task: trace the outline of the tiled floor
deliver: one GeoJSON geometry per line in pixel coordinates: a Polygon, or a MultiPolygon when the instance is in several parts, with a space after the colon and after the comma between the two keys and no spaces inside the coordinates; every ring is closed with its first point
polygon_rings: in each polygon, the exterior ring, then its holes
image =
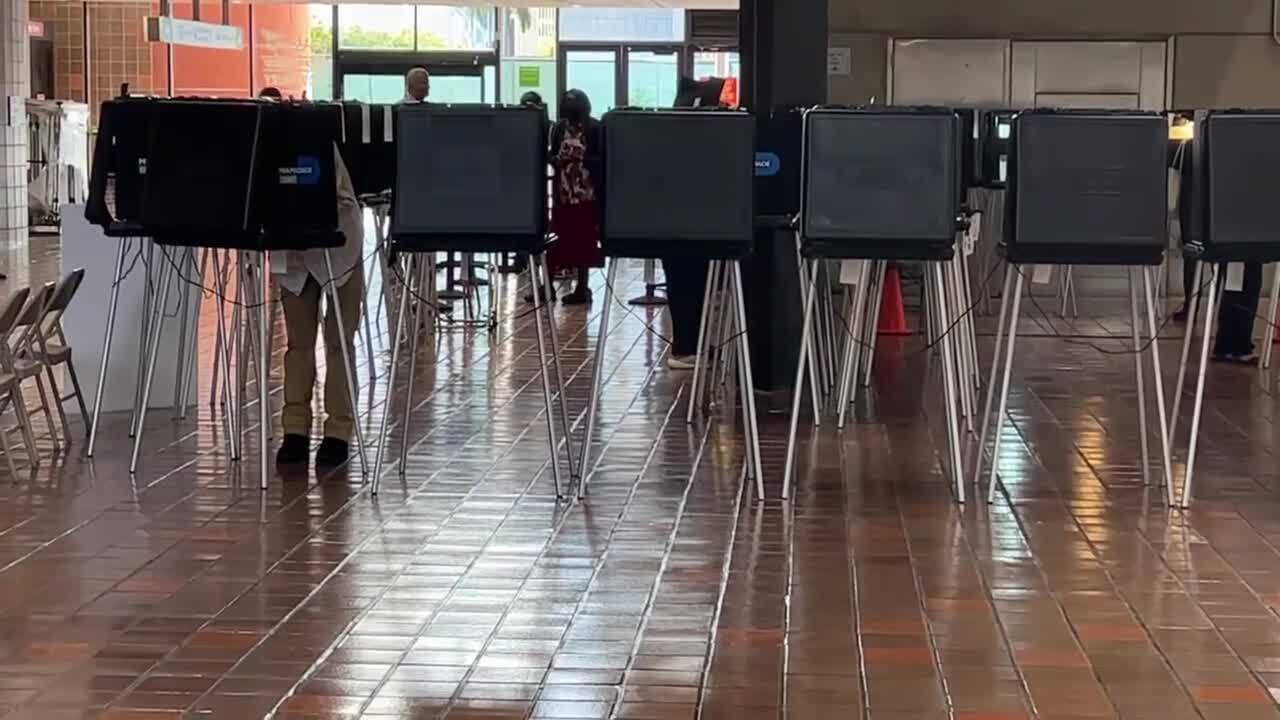
{"type": "MultiPolygon", "coordinates": [[[[260,494],[252,461],[239,472],[225,460],[219,428],[209,415],[179,424],[166,411],[152,414],[141,473],[130,480],[123,418],[113,418],[94,461],[83,458],[83,441],[54,465],[0,486],[0,712],[5,720],[224,718],[556,718],[1019,719],[1244,720],[1280,717],[1280,486],[1274,454],[1275,379],[1251,370],[1214,368],[1198,497],[1190,513],[1170,512],[1138,473],[1131,358],[1044,336],[1025,340],[1002,464],[1007,489],[994,505],[955,506],[941,472],[936,365],[909,341],[882,347],[872,394],[860,400],[850,428],[805,433],[795,501],[755,503],[740,481],[740,445],[732,428],[684,424],[685,376],[663,369],[664,345],[633,315],[616,312],[597,446],[600,462],[585,504],[556,505],[549,473],[530,317],[507,318],[499,336],[447,334],[418,379],[406,478],[393,469],[376,500],[361,490],[359,477],[278,477],[260,494]]],[[[595,326],[584,309],[559,308],[571,408],[579,420],[585,407],[595,326]]],[[[763,419],[770,495],[778,495],[785,422],[775,414],[763,419]]],[[[34,279],[52,275],[57,248],[38,244],[31,252],[34,279]]],[[[1095,340],[1123,348],[1125,326],[1104,314],[1081,322],[1121,340],[1095,340]]],[[[379,383],[367,396],[374,428],[386,389],[379,383]]],[[[620,293],[639,294],[639,276],[632,268],[620,293]]]]}

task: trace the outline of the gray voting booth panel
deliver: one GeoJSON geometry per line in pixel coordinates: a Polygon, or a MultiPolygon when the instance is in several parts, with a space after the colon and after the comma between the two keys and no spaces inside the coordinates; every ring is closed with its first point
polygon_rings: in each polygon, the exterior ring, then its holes
{"type": "Polygon", "coordinates": [[[396,111],[396,174],[390,235],[399,249],[416,250],[490,251],[531,249],[543,242],[547,220],[547,156],[543,113],[533,108],[415,104],[399,106],[396,111]]]}
{"type": "Polygon", "coordinates": [[[808,112],[805,123],[802,231],[807,253],[835,257],[911,258],[929,259],[952,251],[960,208],[962,153],[961,120],[955,113],[941,109],[846,110],[824,109],[808,112]]]}
{"type": "Polygon", "coordinates": [[[754,231],[753,187],[755,119],[745,112],[706,110],[672,111],[617,110],[605,115],[605,201],[601,243],[606,255],[621,257],[659,257],[682,256],[732,259],[749,254],[754,231]]]}
{"type": "Polygon", "coordinates": [[[1201,196],[1205,211],[1203,231],[1195,237],[1204,243],[1210,255],[1243,260],[1280,260],[1280,203],[1275,198],[1280,185],[1280,110],[1215,112],[1207,115],[1198,136],[1201,160],[1194,168],[1204,191],[1201,196]]]}
{"type": "Polygon", "coordinates": [[[1156,113],[1088,111],[1033,111],[1020,113],[1014,121],[1013,149],[1010,161],[1006,254],[1015,261],[1081,264],[1159,264],[1167,241],[1168,124],[1164,116],[1156,113]]]}

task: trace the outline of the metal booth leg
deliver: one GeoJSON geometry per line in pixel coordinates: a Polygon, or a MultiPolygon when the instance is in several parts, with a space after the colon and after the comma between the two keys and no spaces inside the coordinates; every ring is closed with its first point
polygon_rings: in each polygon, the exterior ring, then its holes
{"type": "Polygon", "coordinates": [[[224,262],[220,269],[215,272],[216,292],[217,341],[215,345],[215,369],[221,368],[224,380],[221,384],[222,404],[222,415],[228,450],[228,455],[232,461],[240,461],[240,443],[234,429],[238,426],[232,393],[231,372],[231,347],[229,331],[225,309],[227,296],[227,269],[224,262]]]}
{"type": "MultiPolygon", "coordinates": [[[[1207,370],[1218,296],[1216,291],[1219,281],[1219,265],[1214,263],[1211,272],[1211,288],[1207,296],[1207,301],[1202,303],[1205,307],[1205,319],[1201,347],[1197,381],[1192,412],[1190,436],[1186,458],[1181,503],[1183,509],[1189,508],[1193,484],[1195,463],[1197,458],[1200,424],[1202,418],[1203,404],[1207,370]]],[[[1194,318],[1189,318],[1189,325],[1194,326],[1194,318]]]]}
{"type": "Polygon", "coordinates": [[[1162,462],[1165,487],[1168,502],[1172,507],[1174,496],[1171,439],[1168,424],[1162,369],[1159,351],[1159,330],[1151,268],[1142,268],[1144,292],[1145,297],[1149,332],[1151,336],[1151,359],[1154,371],[1154,378],[1161,439],[1162,462]]]}
{"type": "MultiPolygon", "coordinates": [[[[130,475],[135,474],[143,435],[142,430],[144,426],[149,402],[160,343],[159,338],[163,332],[164,309],[168,302],[172,267],[167,264],[161,273],[161,289],[159,302],[155,304],[155,311],[152,328],[156,339],[149,343],[149,356],[145,365],[145,374],[138,414],[130,465],[130,475]]],[[[167,250],[161,247],[160,252],[167,257],[167,250]]]]}
{"type": "MultiPolygon", "coordinates": [[[[558,398],[567,464],[571,480],[580,480],[577,471],[576,460],[572,444],[572,431],[563,372],[560,359],[560,346],[557,327],[551,304],[542,302],[542,310],[547,321],[556,386],[554,394],[558,398]]],[[[537,256],[543,275],[549,278],[549,266],[544,252],[537,256]]],[[[496,273],[490,273],[490,283],[496,283],[496,273]]],[[[530,257],[530,264],[536,258],[530,257]]]]}
{"type": "Polygon", "coordinates": [[[267,263],[267,252],[259,253],[257,270],[259,293],[257,300],[257,349],[258,353],[257,374],[259,421],[260,489],[266,490],[268,486],[270,467],[271,412],[269,383],[270,367],[269,331],[270,319],[270,281],[267,263]]]}
{"type": "Polygon", "coordinates": [[[748,466],[753,466],[757,499],[763,501],[765,494],[761,458],[754,384],[752,374],[749,340],[745,331],[747,324],[741,265],[741,261],[733,261],[731,265],[734,300],[737,318],[737,341],[739,345],[738,362],[741,372],[746,402],[744,406],[744,431],[749,459],[748,466]]]}
{"type": "MultiPolygon", "coordinates": [[[[808,261],[808,273],[807,283],[802,281],[802,293],[804,304],[800,351],[793,393],[793,397],[784,470],[782,496],[784,500],[789,498],[795,459],[796,443],[801,402],[804,391],[804,384],[806,365],[811,359],[809,350],[813,324],[815,293],[807,291],[805,285],[811,286],[816,283],[817,269],[816,261],[808,261]]],[[[802,278],[806,268],[805,261],[801,259],[802,278]]],[[[816,371],[813,375],[816,381],[816,371]]]]}
{"type": "MultiPolygon", "coordinates": [[[[549,461],[551,466],[555,492],[557,499],[563,498],[559,459],[559,446],[556,434],[551,384],[545,345],[543,308],[546,298],[536,289],[533,295],[534,312],[540,373],[542,382],[549,446],[549,461]]],[[[528,272],[531,284],[535,288],[539,288],[539,262],[530,257],[528,272]]],[[[606,302],[611,301],[607,297],[606,302]]]]}
{"type": "Polygon", "coordinates": [[[1269,305],[1268,319],[1264,334],[1260,368],[1267,369],[1271,366],[1273,347],[1276,337],[1276,325],[1280,308],[1280,265],[1272,274],[1272,284],[1269,305]]]}
{"type": "MultiPolygon", "coordinates": [[[[797,270],[800,288],[801,302],[801,307],[807,307],[811,298],[816,298],[816,291],[818,272],[817,261],[813,261],[813,267],[810,272],[806,272],[806,261],[801,250],[801,241],[797,233],[796,245],[797,270]]],[[[808,369],[813,378],[809,388],[815,427],[821,425],[821,416],[818,381],[817,359],[813,335],[802,336],[802,350],[806,353],[808,369]]],[[[797,392],[802,391],[804,383],[799,383],[796,388],[797,392]]]]}
{"type": "Polygon", "coordinates": [[[973,485],[980,485],[980,478],[986,450],[986,443],[998,370],[1000,366],[1000,356],[1007,315],[1014,269],[1013,265],[1006,265],[1002,290],[998,322],[986,391],[985,401],[982,406],[982,413],[973,471],[973,485]]]}
{"type": "Polygon", "coordinates": [[[103,351],[101,359],[94,406],[87,447],[87,456],[93,458],[99,427],[106,377],[110,364],[110,355],[113,342],[116,316],[118,307],[120,286],[123,280],[124,262],[129,244],[129,240],[122,240],[118,248],[116,267],[111,292],[104,338],[103,351]]]}
{"type": "MultiPolygon", "coordinates": [[[[949,462],[957,501],[963,504],[966,500],[966,485],[964,481],[961,457],[960,438],[961,433],[959,416],[960,402],[956,386],[959,381],[956,369],[955,349],[949,333],[945,331],[941,337],[944,380],[945,405],[950,455],[949,462]]],[[[948,297],[945,288],[946,281],[944,277],[949,263],[940,262],[931,264],[926,273],[932,271],[939,318],[948,318],[951,314],[947,307],[948,297]]]]}
{"type": "Polygon", "coordinates": [[[884,290],[884,283],[887,272],[887,261],[879,261],[875,270],[872,285],[874,292],[870,299],[871,303],[864,326],[866,330],[861,367],[861,386],[865,388],[870,387],[871,377],[878,341],[878,325],[884,290]]]}
{"type": "Polygon", "coordinates": [[[696,407],[701,405],[701,389],[703,385],[702,375],[708,370],[710,362],[710,349],[712,342],[708,333],[709,317],[712,311],[713,289],[718,278],[719,260],[709,262],[702,309],[699,325],[698,348],[695,357],[695,365],[690,387],[686,416],[686,424],[692,424],[696,407]]]}
{"type": "Polygon", "coordinates": [[[1134,354],[1135,374],[1138,397],[1138,409],[1142,476],[1144,485],[1150,485],[1149,439],[1148,435],[1145,384],[1140,333],[1141,329],[1137,285],[1134,278],[1134,269],[1130,267],[1127,271],[1131,310],[1131,332],[1134,354]]]}
{"type": "MultiPolygon", "coordinates": [[[[400,478],[405,478],[407,474],[407,464],[410,441],[410,422],[414,404],[419,349],[422,333],[422,321],[424,311],[429,311],[419,299],[425,273],[429,272],[428,267],[434,265],[430,257],[424,258],[429,262],[422,262],[423,258],[414,255],[409,261],[409,268],[401,292],[411,296],[410,322],[413,335],[409,343],[410,347],[408,366],[408,384],[405,396],[405,408],[400,422],[401,440],[399,455],[398,473],[400,478]]],[[[435,338],[438,348],[441,339],[435,338]]]]}
{"type": "Polygon", "coordinates": [[[387,376],[387,387],[383,404],[383,411],[373,472],[371,493],[376,496],[379,492],[386,442],[392,400],[394,393],[401,346],[404,330],[404,324],[409,298],[408,288],[401,288],[394,334],[392,341],[392,356],[387,376]]]}
{"type": "Polygon", "coordinates": [[[846,350],[838,388],[837,429],[845,428],[848,407],[852,400],[854,376],[857,372],[858,358],[862,356],[861,337],[862,316],[868,301],[869,260],[861,263],[852,294],[853,300],[850,317],[847,322],[848,337],[845,342],[846,350]]]}
{"type": "Polygon", "coordinates": [[[334,273],[330,251],[326,248],[325,253],[326,268],[329,276],[330,301],[334,312],[342,346],[347,388],[351,404],[354,423],[354,430],[357,442],[362,475],[367,477],[369,469],[365,440],[359,419],[359,395],[356,383],[357,374],[354,362],[353,353],[346,340],[347,336],[339,292],[338,278],[334,273]]]}
{"type": "Polygon", "coordinates": [[[987,499],[988,504],[994,504],[998,475],[998,469],[1004,424],[1007,410],[1008,393],[1011,377],[1016,341],[1021,299],[1024,286],[1025,276],[1019,267],[1010,264],[1010,269],[1017,274],[1010,311],[1000,394],[995,419],[994,435],[992,443],[991,462],[987,499]]]}
{"type": "Polygon", "coordinates": [[[614,301],[613,290],[616,281],[618,262],[617,258],[610,258],[608,263],[607,278],[604,295],[604,304],[601,314],[601,320],[596,342],[596,352],[593,362],[592,384],[587,412],[586,432],[582,446],[577,497],[580,501],[585,495],[590,475],[591,446],[595,427],[598,408],[600,386],[602,381],[603,363],[609,326],[610,309],[614,301]]]}
{"type": "Polygon", "coordinates": [[[1197,262],[1193,282],[1193,295],[1185,300],[1188,313],[1184,332],[1179,369],[1174,390],[1172,409],[1169,422],[1171,438],[1176,438],[1176,432],[1179,421],[1182,397],[1195,325],[1195,320],[1200,310],[1201,301],[1204,294],[1202,285],[1204,262],[1197,262]]]}

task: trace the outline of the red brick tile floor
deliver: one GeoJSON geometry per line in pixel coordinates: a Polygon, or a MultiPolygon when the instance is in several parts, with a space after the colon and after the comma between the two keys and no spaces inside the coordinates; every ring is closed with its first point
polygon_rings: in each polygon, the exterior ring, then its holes
{"type": "MultiPolygon", "coordinates": [[[[1131,359],[1048,336],[1050,327],[1123,349],[1128,333],[1123,313],[1101,311],[1070,322],[1029,314],[1013,390],[998,502],[955,505],[942,473],[936,366],[913,339],[883,343],[872,383],[845,431],[802,429],[801,470],[793,502],[777,501],[786,416],[765,413],[762,428],[771,499],[758,504],[740,480],[741,437],[728,422],[684,424],[688,376],[664,369],[665,346],[641,322],[667,332],[663,314],[615,312],[595,451],[600,458],[586,503],[556,504],[548,467],[532,325],[513,288],[499,335],[446,333],[420,368],[405,478],[392,466],[376,499],[355,472],[273,478],[267,492],[257,490],[254,460],[229,464],[204,388],[199,415],[178,423],[167,410],[151,413],[140,473],[130,478],[124,417],[108,419],[94,460],[85,459],[81,437],[68,453],[0,486],[0,712],[5,720],[224,718],[490,718],[1002,720],[1152,720],[1280,718],[1280,482],[1275,457],[1276,378],[1254,370],[1214,367],[1208,400],[1198,498],[1190,512],[1170,512],[1139,477],[1131,359]]],[[[592,309],[557,307],[572,415],[582,422],[602,293],[592,309]]],[[[57,241],[38,240],[4,287],[57,274],[57,241]]],[[[376,429],[387,393],[381,379],[361,392],[366,428],[376,429]]],[[[639,268],[629,267],[618,290],[625,298],[640,293],[639,268]]],[[[1165,345],[1169,373],[1177,350],[1175,330],[1165,345]]],[[[211,323],[202,326],[206,383],[211,323]]]]}

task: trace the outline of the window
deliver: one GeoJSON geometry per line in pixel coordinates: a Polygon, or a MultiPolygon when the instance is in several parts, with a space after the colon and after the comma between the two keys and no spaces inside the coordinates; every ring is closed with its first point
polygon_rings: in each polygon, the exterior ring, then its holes
{"type": "Polygon", "coordinates": [[[443,51],[492,51],[495,46],[497,15],[493,7],[473,7],[394,5],[338,5],[339,48],[349,50],[443,51]]]}
{"type": "Polygon", "coordinates": [[[417,51],[491,51],[495,48],[496,14],[494,7],[417,6],[416,10],[417,16],[417,51]]]}
{"type": "Polygon", "coordinates": [[[637,8],[618,9],[596,8],[564,8],[559,12],[560,42],[582,41],[587,42],[683,43],[685,39],[685,15],[682,9],[659,9],[637,8]]]}
{"type": "Polygon", "coordinates": [[[312,3],[309,8],[310,25],[309,44],[310,63],[306,88],[308,97],[317,100],[333,100],[333,60],[332,56],[333,24],[333,6],[312,3]]]}
{"type": "Polygon", "coordinates": [[[740,66],[739,53],[735,51],[698,51],[693,54],[694,78],[703,79],[710,77],[729,78],[740,78],[740,66]]]}
{"type": "Polygon", "coordinates": [[[556,50],[556,11],[551,8],[508,8],[501,11],[502,23],[502,49],[504,56],[519,58],[554,58],[556,50]]]}
{"type": "Polygon", "coordinates": [[[501,80],[502,86],[501,101],[505,104],[518,104],[520,97],[530,91],[537,92],[546,104],[550,115],[554,118],[558,103],[557,80],[557,69],[555,60],[521,59],[504,58],[501,62],[501,80]]]}
{"type": "Polygon", "coordinates": [[[378,50],[415,50],[414,19],[414,7],[405,5],[355,5],[345,4],[338,6],[338,21],[339,45],[341,49],[378,50]]]}

